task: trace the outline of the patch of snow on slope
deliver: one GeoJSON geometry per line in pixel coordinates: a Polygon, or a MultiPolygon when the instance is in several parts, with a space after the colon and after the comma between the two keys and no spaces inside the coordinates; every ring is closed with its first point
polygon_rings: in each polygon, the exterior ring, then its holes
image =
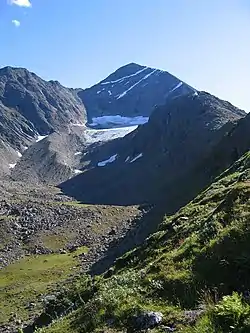
{"type": "Polygon", "coordinates": [[[98,165],[100,167],[107,166],[105,165],[113,162],[116,160],[117,154],[116,154],[114,155],[113,155],[109,158],[106,160],[99,162],[98,165]]]}
{"type": "Polygon", "coordinates": [[[93,144],[99,142],[104,142],[123,137],[136,129],[139,126],[131,126],[127,127],[115,128],[107,129],[103,129],[99,130],[95,129],[86,129],[84,132],[84,136],[87,144],[93,144]]]}
{"type": "Polygon", "coordinates": [[[108,91],[108,92],[111,97],[112,93],[109,89],[108,91]]]}
{"type": "Polygon", "coordinates": [[[140,154],[135,157],[135,158],[130,161],[130,163],[132,163],[143,156],[143,155],[141,152],[140,154]]]}
{"type": "Polygon", "coordinates": [[[84,127],[85,125],[86,124],[78,123],[75,123],[71,124],[72,126],[79,127],[84,127]]]}
{"type": "Polygon", "coordinates": [[[170,93],[174,91],[183,85],[183,82],[178,83],[171,91],[170,89],[169,93],[170,93]]]}
{"type": "Polygon", "coordinates": [[[83,153],[81,152],[77,152],[73,155],[78,156],[76,155],[81,155],[83,153]]]}
{"type": "Polygon", "coordinates": [[[16,163],[12,164],[9,164],[9,168],[11,169],[15,168],[16,164],[16,163]]]}
{"type": "Polygon", "coordinates": [[[135,76],[144,71],[147,69],[148,69],[148,67],[144,67],[144,68],[130,75],[122,77],[122,78],[115,80],[107,82],[103,82],[101,83],[102,85],[111,84],[124,81],[125,79],[135,76]]]}
{"type": "Polygon", "coordinates": [[[38,142],[46,138],[48,135],[43,135],[45,136],[39,135],[38,136],[36,140],[36,142],[38,142]]]}
{"type": "Polygon", "coordinates": [[[121,125],[125,126],[134,125],[139,125],[147,123],[149,119],[149,117],[140,116],[132,117],[124,117],[119,115],[115,115],[113,116],[108,116],[96,117],[92,118],[92,122],[90,125],[90,126],[94,126],[110,124],[111,123],[115,125],[121,126],[121,125]]]}
{"type": "Polygon", "coordinates": [[[125,163],[129,161],[130,157],[131,156],[128,156],[125,161],[125,163]]]}
{"type": "Polygon", "coordinates": [[[18,156],[18,157],[22,157],[22,154],[18,151],[16,151],[16,152],[18,156]]]}
{"type": "Polygon", "coordinates": [[[74,172],[75,174],[79,174],[83,172],[82,171],[77,169],[75,169],[74,172]]]}
{"type": "Polygon", "coordinates": [[[122,94],[118,95],[117,99],[119,99],[125,96],[127,93],[128,92],[136,86],[141,82],[144,80],[146,80],[146,79],[157,71],[159,70],[155,69],[153,71],[146,75],[140,80],[125,91],[122,94]]]}

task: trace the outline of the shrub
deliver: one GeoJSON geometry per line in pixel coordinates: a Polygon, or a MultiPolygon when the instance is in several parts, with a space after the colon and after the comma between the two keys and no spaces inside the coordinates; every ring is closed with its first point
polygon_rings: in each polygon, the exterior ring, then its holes
{"type": "MultiPolygon", "coordinates": [[[[250,332],[245,330],[248,321],[250,325],[249,319],[250,315],[250,307],[236,291],[232,295],[224,296],[220,302],[211,310],[211,319],[217,329],[223,332],[227,333],[231,331],[236,332],[250,332]]],[[[250,329],[250,326],[247,328],[250,329]]]]}

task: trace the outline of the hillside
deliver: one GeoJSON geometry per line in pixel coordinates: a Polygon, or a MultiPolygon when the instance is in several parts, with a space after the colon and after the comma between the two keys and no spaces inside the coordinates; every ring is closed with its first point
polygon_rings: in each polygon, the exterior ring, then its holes
{"type": "MultiPolygon", "coordinates": [[[[233,127],[235,122],[245,116],[244,111],[240,110],[229,103],[221,100],[205,92],[200,92],[196,95],[192,93],[170,100],[163,105],[155,109],[148,122],[120,140],[116,140],[90,150],[81,158],[82,166],[79,168],[83,173],[60,185],[64,192],[86,202],[92,203],[115,204],[123,205],[134,204],[155,203],[162,195],[171,197],[171,187],[191,171],[201,160],[207,156],[216,145],[233,127]]],[[[170,204],[167,211],[174,211],[170,204]]],[[[176,204],[175,209],[181,207],[176,204]]]]}
{"type": "Polygon", "coordinates": [[[67,296],[59,297],[46,307],[47,314],[53,315],[57,310],[63,313],[63,305],[67,301],[76,303],[80,308],[41,332],[47,333],[108,332],[135,332],[144,331],[150,328],[152,332],[176,332],[195,333],[202,332],[217,333],[242,332],[246,333],[250,331],[249,269],[249,249],[250,233],[249,229],[250,213],[250,153],[248,152],[223,173],[215,182],[192,201],[173,216],[165,216],[158,231],[147,239],[143,245],[125,255],[116,261],[115,266],[98,278],[81,277],[73,289],[69,287],[67,296]]]}
{"type": "Polygon", "coordinates": [[[74,176],[79,172],[78,167],[81,151],[85,149],[85,144],[84,137],[80,136],[75,131],[65,131],[61,130],[60,132],[55,132],[42,140],[32,145],[21,158],[13,170],[11,175],[12,179],[28,181],[30,183],[38,183],[57,184],[66,180],[74,176]]]}

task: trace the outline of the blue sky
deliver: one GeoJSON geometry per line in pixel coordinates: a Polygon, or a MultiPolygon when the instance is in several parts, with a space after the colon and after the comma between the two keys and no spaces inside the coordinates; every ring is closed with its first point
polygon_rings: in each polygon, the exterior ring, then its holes
{"type": "Polygon", "coordinates": [[[250,0],[0,0],[0,30],[1,38],[0,67],[8,65],[26,67],[46,79],[56,79],[68,87],[87,87],[101,80],[113,71],[126,63],[133,62],[166,70],[200,90],[206,90],[241,107],[250,112],[250,0]]]}

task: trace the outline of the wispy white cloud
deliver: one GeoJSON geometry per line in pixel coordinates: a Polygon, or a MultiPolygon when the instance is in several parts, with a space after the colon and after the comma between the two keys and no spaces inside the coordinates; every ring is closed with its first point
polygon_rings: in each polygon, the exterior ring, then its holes
{"type": "Polygon", "coordinates": [[[16,5],[22,7],[31,7],[32,5],[30,1],[31,0],[8,0],[8,3],[11,5],[16,5]]]}
{"type": "Polygon", "coordinates": [[[16,27],[20,27],[21,24],[20,21],[16,20],[12,20],[12,22],[16,27]]]}

